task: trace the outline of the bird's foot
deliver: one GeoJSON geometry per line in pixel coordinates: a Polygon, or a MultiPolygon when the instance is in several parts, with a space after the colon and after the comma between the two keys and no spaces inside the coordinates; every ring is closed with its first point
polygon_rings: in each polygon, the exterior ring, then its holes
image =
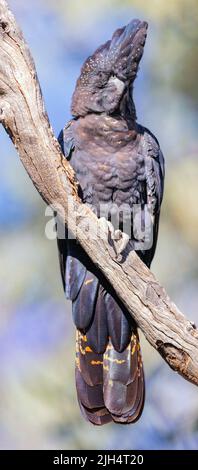
{"type": "Polygon", "coordinates": [[[121,231],[122,230],[115,230],[115,241],[116,241],[115,245],[117,256],[122,254],[126,248],[129,242],[130,238],[126,233],[121,231]]]}
{"type": "Polygon", "coordinates": [[[108,240],[111,244],[113,247],[115,254],[117,258],[123,253],[127,246],[129,242],[130,238],[127,234],[118,229],[119,230],[115,230],[114,227],[111,222],[106,219],[105,217],[101,217],[100,220],[100,225],[102,229],[106,235],[108,240]]]}

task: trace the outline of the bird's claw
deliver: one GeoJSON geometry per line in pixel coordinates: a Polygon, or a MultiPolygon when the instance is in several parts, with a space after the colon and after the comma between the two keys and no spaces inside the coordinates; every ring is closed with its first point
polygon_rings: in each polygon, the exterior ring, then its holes
{"type": "Polygon", "coordinates": [[[101,217],[100,220],[100,225],[104,231],[107,237],[108,240],[110,235],[110,239],[113,243],[114,253],[115,251],[116,257],[117,257],[123,253],[123,252],[126,248],[130,239],[130,237],[125,233],[120,230],[115,230],[111,222],[106,219],[105,217],[101,217]]]}
{"type": "Polygon", "coordinates": [[[115,247],[117,255],[117,256],[122,254],[126,248],[129,242],[130,238],[126,233],[121,231],[122,230],[116,230],[115,233],[115,241],[116,239],[115,247]]]}

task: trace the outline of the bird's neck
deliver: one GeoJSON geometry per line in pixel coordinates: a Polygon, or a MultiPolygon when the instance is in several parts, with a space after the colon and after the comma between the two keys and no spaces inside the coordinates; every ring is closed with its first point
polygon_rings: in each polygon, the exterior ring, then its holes
{"type": "Polygon", "coordinates": [[[138,135],[138,125],[136,121],[136,112],[133,100],[132,90],[127,89],[120,102],[119,108],[112,114],[101,113],[90,113],[83,117],[77,118],[75,126],[79,142],[85,141],[88,146],[91,136],[91,142],[101,146],[107,144],[116,148],[120,148],[130,142],[135,142],[138,135]]]}
{"type": "Polygon", "coordinates": [[[127,122],[126,118],[125,118],[120,115],[107,115],[106,113],[100,114],[96,114],[92,113],[94,114],[89,114],[82,118],[77,119],[74,124],[75,128],[75,137],[79,147],[82,148],[86,145],[87,152],[90,145],[92,150],[94,145],[97,147],[104,147],[107,152],[109,148],[112,152],[112,148],[118,150],[130,143],[135,145],[136,139],[138,135],[138,126],[135,121],[130,118],[130,122],[127,122]]]}

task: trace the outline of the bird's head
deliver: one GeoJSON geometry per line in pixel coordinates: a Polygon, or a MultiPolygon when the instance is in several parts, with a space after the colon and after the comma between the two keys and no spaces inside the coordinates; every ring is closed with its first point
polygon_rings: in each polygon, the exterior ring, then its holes
{"type": "Polygon", "coordinates": [[[83,116],[91,112],[100,113],[105,112],[109,114],[115,112],[126,90],[130,88],[136,77],[138,68],[143,52],[146,39],[148,23],[136,19],[131,21],[128,25],[115,31],[111,39],[96,50],[94,54],[87,59],[82,67],[80,76],[77,81],[76,87],[72,99],[72,103],[71,110],[74,117],[83,116]]]}

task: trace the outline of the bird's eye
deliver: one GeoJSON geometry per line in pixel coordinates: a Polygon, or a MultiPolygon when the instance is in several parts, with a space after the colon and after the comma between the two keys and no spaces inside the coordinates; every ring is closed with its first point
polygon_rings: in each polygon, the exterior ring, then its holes
{"type": "Polygon", "coordinates": [[[101,79],[103,79],[105,76],[104,72],[99,71],[101,72],[98,73],[98,77],[101,79]]]}

